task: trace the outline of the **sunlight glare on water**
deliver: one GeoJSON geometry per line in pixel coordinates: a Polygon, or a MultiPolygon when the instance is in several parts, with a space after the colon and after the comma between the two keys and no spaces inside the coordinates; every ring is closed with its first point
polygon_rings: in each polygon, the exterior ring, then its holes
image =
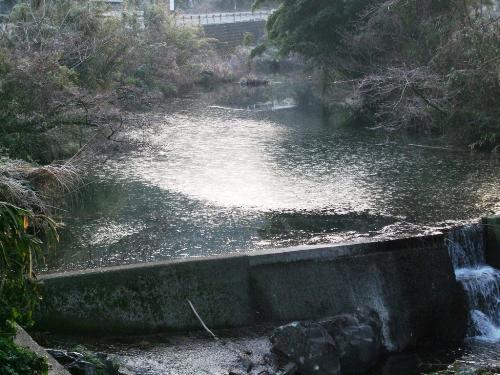
{"type": "MultiPolygon", "coordinates": [[[[218,206],[262,210],[288,210],[343,209],[347,207],[356,211],[366,210],[373,207],[369,192],[362,182],[363,171],[359,168],[354,172],[348,168],[340,168],[343,163],[334,166],[317,163],[313,157],[299,157],[294,163],[283,168],[275,158],[281,151],[280,142],[289,137],[289,133],[295,131],[280,124],[252,119],[233,119],[229,121],[216,112],[205,118],[173,116],[167,120],[170,126],[166,126],[160,134],[155,134],[152,141],[164,151],[161,157],[149,160],[148,169],[140,165],[131,167],[139,173],[139,178],[163,189],[177,192],[218,206]]],[[[302,151],[298,147],[293,152],[299,156],[302,151]]],[[[137,159],[137,163],[143,163],[142,159],[137,159]]]]}

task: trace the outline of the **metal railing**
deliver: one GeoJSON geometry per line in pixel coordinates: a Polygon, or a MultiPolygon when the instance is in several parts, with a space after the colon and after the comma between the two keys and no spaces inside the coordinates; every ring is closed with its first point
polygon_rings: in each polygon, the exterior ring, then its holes
{"type": "Polygon", "coordinates": [[[177,25],[204,25],[221,24],[256,21],[265,21],[275,10],[262,10],[264,11],[248,12],[218,13],[198,14],[176,14],[175,18],[177,25]]]}

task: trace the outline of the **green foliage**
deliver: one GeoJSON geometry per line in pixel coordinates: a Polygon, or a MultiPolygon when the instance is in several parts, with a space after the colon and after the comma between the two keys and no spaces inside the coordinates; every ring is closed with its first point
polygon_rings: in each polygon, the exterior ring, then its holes
{"type": "Polygon", "coordinates": [[[268,29],[271,42],[279,47],[282,54],[297,52],[309,58],[333,79],[323,83],[323,94],[327,96],[335,90],[332,82],[353,79],[358,82],[357,110],[374,119],[378,127],[392,130],[409,129],[433,133],[439,132],[452,135],[453,141],[468,144],[474,149],[500,149],[500,83],[498,65],[500,58],[500,20],[488,10],[491,0],[380,0],[374,1],[354,0],[350,1],[336,0],[283,0],[279,9],[269,18],[268,29]]]}
{"type": "Polygon", "coordinates": [[[45,359],[36,355],[36,354],[15,345],[10,337],[0,337],[0,374],[5,375],[44,375],[48,374],[48,365],[45,359]]]}
{"type": "Polygon", "coordinates": [[[71,351],[77,352],[83,355],[83,360],[92,364],[95,365],[95,375],[120,375],[119,368],[120,368],[119,364],[110,359],[105,355],[97,354],[90,351],[83,345],[78,345],[71,351]]]}
{"type": "Polygon", "coordinates": [[[259,45],[252,49],[250,53],[250,58],[252,59],[265,53],[268,48],[267,47],[265,44],[259,44],[259,45]]]}
{"type": "Polygon", "coordinates": [[[205,63],[212,53],[210,46],[207,40],[201,37],[198,29],[190,27],[178,27],[163,6],[153,6],[145,9],[144,14],[144,29],[130,36],[130,42],[133,46],[127,56],[127,61],[121,73],[123,78],[134,77],[139,85],[149,89],[158,89],[168,96],[188,87],[193,83],[193,79],[202,71],[205,63]]]}
{"type": "Polygon", "coordinates": [[[25,210],[4,202],[0,202],[0,334],[10,333],[11,329],[7,322],[12,321],[25,325],[32,324],[32,313],[38,302],[38,288],[34,270],[36,265],[43,261],[46,249],[57,240],[56,223],[46,216],[25,210]]]}
{"type": "Polygon", "coordinates": [[[44,375],[48,373],[48,366],[46,360],[27,350],[20,348],[14,344],[13,340],[16,330],[12,322],[28,325],[32,324],[32,314],[38,302],[39,297],[34,268],[43,259],[45,250],[50,243],[57,239],[56,224],[50,219],[43,215],[38,215],[4,202],[0,202],[0,373],[8,375],[44,375]]]}
{"type": "Polygon", "coordinates": [[[254,35],[252,33],[248,33],[248,32],[244,34],[243,41],[242,45],[245,47],[249,47],[250,46],[254,43],[255,39],[254,35]]]}
{"type": "Polygon", "coordinates": [[[330,57],[336,53],[342,41],[343,30],[349,29],[355,17],[373,1],[367,0],[353,0],[349,1],[339,0],[284,0],[278,10],[270,16],[267,26],[270,39],[279,46],[281,54],[286,55],[291,52],[296,52],[309,57],[320,58],[330,57]]]}

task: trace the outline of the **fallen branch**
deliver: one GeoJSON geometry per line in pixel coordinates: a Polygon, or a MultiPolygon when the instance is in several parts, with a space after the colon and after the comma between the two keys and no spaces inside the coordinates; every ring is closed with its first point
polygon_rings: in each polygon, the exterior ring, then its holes
{"type": "Polygon", "coordinates": [[[194,314],[201,324],[204,329],[212,336],[214,340],[219,340],[217,336],[208,328],[198,313],[195,308],[191,301],[188,299],[186,299],[190,307],[194,314]]]}
{"type": "Polygon", "coordinates": [[[450,147],[436,146],[425,145],[417,144],[408,144],[408,146],[423,148],[434,149],[440,150],[453,151],[453,149],[449,148],[450,147]]]}

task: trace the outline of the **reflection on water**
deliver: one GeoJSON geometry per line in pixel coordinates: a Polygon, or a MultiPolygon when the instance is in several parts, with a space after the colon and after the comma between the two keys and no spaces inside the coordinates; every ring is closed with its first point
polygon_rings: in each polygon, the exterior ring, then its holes
{"type": "Polygon", "coordinates": [[[500,183],[498,161],[486,156],[409,146],[419,140],[398,139],[389,143],[382,134],[362,129],[347,128],[334,121],[325,121],[319,111],[294,106],[295,92],[304,87],[283,83],[255,89],[231,85],[218,92],[180,101],[169,113],[152,113],[148,130],[130,131],[130,136],[148,145],[140,150],[117,153],[105,163],[95,166],[94,183],[85,188],[66,221],[62,244],[51,264],[52,269],[81,268],[191,256],[199,256],[308,243],[334,242],[369,236],[391,237],[411,233],[430,233],[440,228],[439,223],[470,219],[497,209],[500,183]]]}

